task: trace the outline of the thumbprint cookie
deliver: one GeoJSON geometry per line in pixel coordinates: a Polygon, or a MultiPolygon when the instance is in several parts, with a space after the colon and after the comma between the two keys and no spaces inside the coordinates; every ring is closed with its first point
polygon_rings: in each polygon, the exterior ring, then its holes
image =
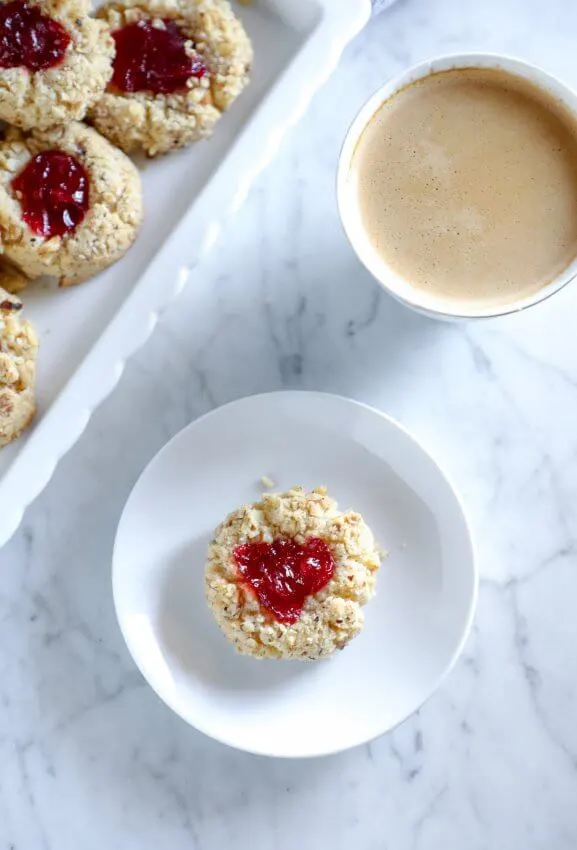
{"type": "Polygon", "coordinates": [[[84,118],[87,111],[102,95],[111,77],[114,42],[104,22],[90,17],[91,3],[87,0],[10,0],[0,3],[0,119],[26,130],[34,128],[44,129],[54,125],[84,118]]]}
{"type": "Polygon", "coordinates": [[[20,313],[23,304],[17,297],[0,288],[0,447],[4,446],[19,437],[31,422],[35,412],[34,387],[38,344],[34,330],[29,322],[21,320],[20,313]]]}
{"type": "Polygon", "coordinates": [[[142,192],[140,175],[132,161],[89,126],[76,122],[64,126],[25,134],[10,128],[0,146],[0,228],[5,259],[30,280],[45,275],[55,277],[65,286],[86,280],[122,257],[136,238],[142,218],[142,192]]]}
{"type": "Polygon", "coordinates": [[[252,58],[252,48],[245,30],[226,0],[124,0],[100,7],[97,14],[110,28],[116,49],[112,78],[104,95],[90,112],[89,119],[101,133],[127,152],[141,148],[151,157],[182,147],[210,135],[221,113],[231,105],[247,84],[252,58]]]}

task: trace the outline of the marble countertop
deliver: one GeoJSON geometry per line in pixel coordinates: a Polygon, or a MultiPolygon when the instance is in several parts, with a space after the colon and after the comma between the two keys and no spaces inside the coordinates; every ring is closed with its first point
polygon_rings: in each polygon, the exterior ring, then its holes
{"type": "Polygon", "coordinates": [[[577,4],[572,0],[405,0],[379,17],[348,49],[339,69],[228,228],[221,243],[129,368],[113,396],[103,405],[0,557],[0,850],[225,850],[310,850],[318,848],[373,850],[501,850],[573,850],[577,845],[577,485],[577,286],[518,317],[478,324],[440,324],[415,315],[389,300],[357,263],[340,230],[334,199],[334,171],[340,144],[355,108],[392,72],[434,53],[475,49],[505,51],[533,60],[577,85],[577,4]],[[464,494],[480,545],[481,592],[475,628],[456,670],[423,709],[394,733],[344,755],[308,762],[259,759],[221,747],[188,728],[147,688],[128,656],[114,618],[110,585],[110,547],[121,508],[142,468],[168,438],[196,416],[232,398],[282,387],[312,388],[345,394],[376,405],[410,426],[449,471],[464,494]]]}

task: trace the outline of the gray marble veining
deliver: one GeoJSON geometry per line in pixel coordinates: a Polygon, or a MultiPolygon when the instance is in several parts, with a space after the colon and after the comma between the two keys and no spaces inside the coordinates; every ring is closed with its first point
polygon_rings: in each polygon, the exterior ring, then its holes
{"type": "Polygon", "coordinates": [[[177,850],[288,850],[313,848],[394,850],[573,850],[577,845],[577,404],[576,287],[571,287],[538,308],[504,321],[448,326],[414,315],[385,297],[357,263],[340,230],[334,199],[334,171],[341,141],[355,109],[390,74],[431,54],[477,48],[518,54],[577,84],[577,5],[571,0],[403,0],[373,22],[349,48],[339,69],[227,229],[218,251],[209,258],[99,412],[0,557],[0,850],[146,850],[165,846],[177,850]],[[420,712],[391,735],[342,756],[311,762],[270,762],[225,749],[195,733],[170,713],[144,684],[127,655],[114,618],[110,586],[110,553],[119,512],[141,469],[166,440],[194,417],[237,396],[283,387],[314,388],[346,394],[383,408],[413,429],[449,471],[465,497],[478,539],[482,582],[476,626],[455,672],[420,712]]]}

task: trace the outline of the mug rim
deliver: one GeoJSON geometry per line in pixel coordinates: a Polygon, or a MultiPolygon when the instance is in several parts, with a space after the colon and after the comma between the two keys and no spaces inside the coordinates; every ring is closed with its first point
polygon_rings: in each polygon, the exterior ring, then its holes
{"type": "Polygon", "coordinates": [[[420,301],[418,289],[397,275],[383,262],[380,273],[368,256],[368,251],[360,245],[354,221],[359,215],[358,206],[349,203],[352,192],[348,180],[357,147],[364,132],[380,108],[395,95],[415,82],[444,71],[474,68],[501,70],[528,80],[563,105],[577,121],[577,91],[562,80],[537,65],[511,55],[477,51],[463,53],[441,54],[414,64],[392,76],[367,99],[356,113],[347,131],[340,152],[337,173],[337,203],[340,220],[348,240],[360,262],[387,293],[413,310],[434,318],[449,320],[470,320],[496,318],[521,312],[545,301],[569,284],[577,275],[577,252],[567,267],[532,295],[505,304],[500,308],[475,309],[470,311],[457,309],[451,310],[443,309],[439,298],[439,307],[420,301]]]}

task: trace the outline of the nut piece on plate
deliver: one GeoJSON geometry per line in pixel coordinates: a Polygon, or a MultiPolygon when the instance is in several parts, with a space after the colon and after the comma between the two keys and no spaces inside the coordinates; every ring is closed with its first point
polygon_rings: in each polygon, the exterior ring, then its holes
{"type": "Polygon", "coordinates": [[[29,284],[29,279],[4,259],[0,260],[0,291],[4,290],[9,293],[16,294],[25,288],[29,284]]]}
{"type": "Polygon", "coordinates": [[[97,13],[109,26],[116,44],[113,78],[106,92],[89,114],[89,119],[100,132],[127,152],[140,147],[151,157],[189,144],[210,134],[222,112],[228,108],[247,84],[253,54],[248,36],[226,0],[125,0],[103,6],[97,13]]]}
{"type": "Polygon", "coordinates": [[[35,413],[34,389],[36,360],[38,345],[35,333],[30,323],[20,319],[19,313],[22,307],[22,301],[0,288],[0,448],[19,437],[30,423],[35,413]]]}
{"type": "Polygon", "coordinates": [[[121,258],[135,240],[142,218],[142,192],[140,175],[132,162],[93,129],[76,121],[65,126],[24,134],[14,129],[8,130],[5,140],[0,142],[0,226],[6,260],[30,279],[45,275],[59,278],[61,285],[70,285],[87,279],[121,258]]]}
{"type": "Polygon", "coordinates": [[[91,5],[90,0],[10,0],[0,5],[0,118],[23,129],[42,128],[84,118],[87,111],[102,95],[111,77],[114,43],[105,24],[90,17],[91,5]]]}
{"type": "Polygon", "coordinates": [[[205,577],[207,602],[220,628],[240,653],[260,658],[314,660],[329,657],[336,649],[341,649],[362,630],[364,619],[362,608],[374,595],[377,572],[380,565],[380,552],[372,533],[360,515],[353,512],[341,512],[322,486],[309,493],[298,487],[284,493],[263,495],[261,502],[243,507],[231,513],[217,529],[209,548],[205,577]]]}

